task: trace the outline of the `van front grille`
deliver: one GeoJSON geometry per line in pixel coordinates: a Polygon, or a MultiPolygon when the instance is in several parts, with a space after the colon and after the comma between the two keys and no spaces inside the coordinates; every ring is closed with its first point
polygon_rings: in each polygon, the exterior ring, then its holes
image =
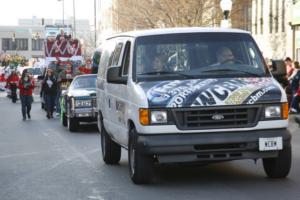
{"type": "Polygon", "coordinates": [[[218,107],[210,108],[184,109],[175,110],[174,115],[177,123],[177,127],[182,130],[205,129],[212,129],[231,128],[235,128],[250,127],[255,126],[258,120],[257,118],[259,111],[259,107],[250,107],[244,106],[246,107],[224,107],[220,108],[218,107]]]}

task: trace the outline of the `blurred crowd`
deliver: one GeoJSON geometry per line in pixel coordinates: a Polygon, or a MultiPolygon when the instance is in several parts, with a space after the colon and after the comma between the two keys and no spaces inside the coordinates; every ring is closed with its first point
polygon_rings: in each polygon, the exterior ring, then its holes
{"type": "Polygon", "coordinates": [[[84,63],[80,61],[62,61],[58,60],[56,61],[50,62],[46,68],[44,68],[39,76],[34,78],[33,74],[27,69],[25,69],[20,73],[14,68],[10,69],[10,73],[8,76],[4,73],[0,74],[0,81],[4,86],[1,91],[6,90],[13,103],[16,103],[17,100],[21,100],[22,108],[21,107],[23,120],[30,119],[31,117],[30,113],[31,107],[32,102],[34,101],[33,96],[33,91],[37,86],[41,89],[39,93],[41,98],[44,103],[46,112],[46,116],[48,119],[52,118],[55,110],[58,117],[60,114],[60,98],[63,90],[67,89],[71,83],[74,77],[78,75],[88,74],[92,74],[92,63],[91,59],[86,59],[84,63]],[[17,90],[19,90],[19,98],[18,95],[17,90]]]}

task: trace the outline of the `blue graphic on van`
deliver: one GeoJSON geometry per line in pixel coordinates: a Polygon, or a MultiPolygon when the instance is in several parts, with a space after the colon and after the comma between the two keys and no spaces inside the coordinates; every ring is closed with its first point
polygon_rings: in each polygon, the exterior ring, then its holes
{"type": "Polygon", "coordinates": [[[140,85],[146,93],[150,107],[191,107],[204,106],[227,105],[253,104],[255,103],[281,101],[281,92],[279,87],[273,82],[271,78],[237,78],[233,79],[223,78],[221,79],[208,79],[186,80],[180,80],[157,82],[148,82],[140,83],[140,85]]]}

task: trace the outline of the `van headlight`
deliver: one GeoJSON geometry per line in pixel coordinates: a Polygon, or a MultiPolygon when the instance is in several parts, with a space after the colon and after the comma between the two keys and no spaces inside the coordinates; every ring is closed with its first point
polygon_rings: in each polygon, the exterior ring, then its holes
{"type": "Polygon", "coordinates": [[[281,116],[281,106],[279,105],[273,105],[271,106],[266,106],[265,109],[265,118],[268,119],[277,118],[281,118],[282,114],[281,116]]]}
{"type": "Polygon", "coordinates": [[[167,124],[168,122],[167,111],[160,111],[156,110],[152,111],[148,109],[141,108],[140,110],[139,108],[139,119],[141,124],[143,125],[160,124],[167,124]]]}
{"type": "Polygon", "coordinates": [[[156,124],[167,123],[167,112],[165,111],[151,111],[151,122],[152,124],[156,124]]]}

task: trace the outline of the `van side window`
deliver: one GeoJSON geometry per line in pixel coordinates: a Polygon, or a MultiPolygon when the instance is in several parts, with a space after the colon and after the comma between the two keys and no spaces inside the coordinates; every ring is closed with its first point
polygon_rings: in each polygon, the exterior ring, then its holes
{"type": "Polygon", "coordinates": [[[123,43],[122,44],[121,42],[117,44],[115,48],[113,56],[111,65],[109,66],[117,66],[119,62],[121,51],[122,51],[123,43]]]}
{"type": "Polygon", "coordinates": [[[122,62],[122,76],[126,76],[128,75],[128,71],[130,59],[130,48],[131,44],[128,40],[128,42],[126,42],[124,54],[124,58],[122,62]]]}
{"type": "Polygon", "coordinates": [[[100,77],[104,79],[105,77],[105,72],[107,68],[110,64],[112,60],[113,55],[113,51],[115,47],[115,45],[113,41],[107,41],[104,45],[103,50],[102,57],[101,55],[99,66],[98,73],[100,77]]]}

